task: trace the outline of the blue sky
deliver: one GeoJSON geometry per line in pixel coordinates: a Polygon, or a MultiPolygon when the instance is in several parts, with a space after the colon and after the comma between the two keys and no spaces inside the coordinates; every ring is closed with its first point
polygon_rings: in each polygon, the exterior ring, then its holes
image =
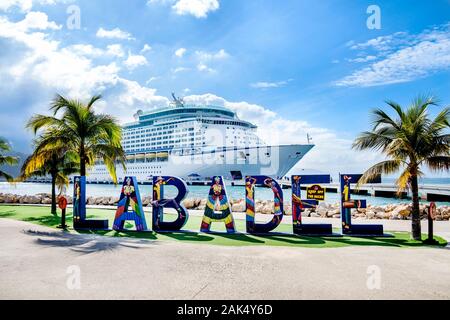
{"type": "Polygon", "coordinates": [[[356,153],[350,150],[350,143],[359,132],[370,128],[369,110],[382,106],[385,99],[391,99],[405,105],[418,94],[435,94],[445,106],[450,104],[450,0],[416,1],[361,1],[325,0],[321,1],[215,0],[84,1],[58,0],[1,0],[0,5],[0,135],[10,140],[17,151],[29,152],[32,135],[23,128],[26,119],[35,112],[45,113],[55,92],[83,99],[93,94],[102,93],[104,98],[97,111],[112,113],[124,122],[130,120],[137,109],[149,109],[167,104],[172,90],[189,101],[218,103],[233,109],[243,118],[256,123],[263,138],[275,143],[304,143],[308,132],[317,146],[299,165],[329,172],[360,171],[382,157],[372,153],[356,153]],[[370,15],[366,12],[369,5],[377,5],[381,13],[381,29],[368,29],[366,22],[370,15]],[[80,11],[80,25],[76,26],[73,13],[80,11]]]}

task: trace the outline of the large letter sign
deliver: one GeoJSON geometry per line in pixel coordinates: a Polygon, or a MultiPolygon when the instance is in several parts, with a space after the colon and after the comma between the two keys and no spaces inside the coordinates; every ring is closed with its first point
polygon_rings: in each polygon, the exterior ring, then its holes
{"type": "Polygon", "coordinates": [[[153,177],[153,199],[152,203],[153,211],[153,229],[155,232],[168,231],[179,231],[186,224],[188,217],[188,212],[185,207],[181,204],[188,192],[186,183],[179,178],[175,177],[164,176],[153,177]],[[163,219],[164,214],[163,212],[164,208],[170,208],[175,209],[178,215],[177,220],[170,222],[164,222],[163,219]],[[177,188],[178,192],[177,196],[173,199],[164,199],[164,185],[170,185],[177,188]]]}
{"type": "Polygon", "coordinates": [[[266,176],[247,176],[245,184],[246,186],[246,228],[248,233],[267,233],[275,229],[281,222],[283,218],[283,193],[281,188],[275,180],[266,176]],[[274,214],[272,220],[265,224],[261,224],[255,223],[255,187],[257,184],[266,186],[270,188],[274,195],[274,214]]]}
{"type": "Polygon", "coordinates": [[[332,235],[332,224],[306,224],[302,223],[302,218],[301,213],[307,208],[316,208],[318,204],[318,200],[301,200],[301,184],[330,183],[330,175],[294,175],[291,177],[292,187],[292,208],[293,230],[294,234],[305,235],[332,235]]]}
{"type": "Polygon", "coordinates": [[[108,229],[108,220],[86,220],[86,176],[75,176],[74,179],[73,204],[73,221],[74,229],[108,229]]]}
{"type": "MultiPolygon", "coordinates": [[[[351,200],[351,184],[358,182],[362,175],[341,174],[340,177],[341,201],[341,209],[342,229],[342,233],[347,235],[368,236],[375,236],[384,234],[383,229],[383,225],[360,225],[352,224],[351,219],[351,210],[354,208],[366,208],[366,200],[351,200]]],[[[375,183],[380,181],[372,181],[375,183]]]]}
{"type": "Polygon", "coordinates": [[[147,227],[144,212],[140,195],[137,181],[135,177],[125,177],[122,188],[120,198],[117,209],[113,226],[114,230],[120,231],[124,230],[124,225],[126,220],[132,220],[135,222],[136,230],[141,231],[147,230],[147,227]],[[131,206],[131,211],[127,210],[131,206]]]}
{"type": "Polygon", "coordinates": [[[213,177],[205,209],[204,214],[201,225],[201,231],[206,233],[210,232],[211,224],[213,222],[224,222],[225,224],[227,233],[235,233],[236,231],[233,217],[231,211],[231,210],[222,176],[213,177]]]}

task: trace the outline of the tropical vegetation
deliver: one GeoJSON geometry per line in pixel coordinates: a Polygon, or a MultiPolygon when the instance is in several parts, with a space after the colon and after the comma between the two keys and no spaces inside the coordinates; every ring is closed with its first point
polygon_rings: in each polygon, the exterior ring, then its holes
{"type": "MultiPolygon", "coordinates": [[[[2,138],[0,138],[0,166],[5,166],[3,165],[11,166],[15,165],[19,162],[17,157],[10,156],[5,154],[11,151],[11,147],[9,143],[5,140],[2,138]]],[[[14,179],[11,175],[4,171],[0,170],[0,178],[5,178],[8,182],[12,182],[14,179]]]]}
{"type": "Polygon", "coordinates": [[[376,164],[368,169],[358,183],[363,184],[381,174],[390,175],[402,171],[396,182],[399,193],[409,189],[412,196],[412,236],[414,240],[421,240],[421,231],[419,201],[419,189],[418,180],[424,173],[423,168],[427,167],[431,172],[446,171],[450,170],[450,135],[448,130],[450,126],[450,107],[445,107],[433,118],[430,114],[430,106],[438,106],[437,101],[432,97],[418,97],[406,108],[393,101],[386,102],[395,116],[390,115],[380,108],[373,111],[373,127],[371,131],[361,133],[353,143],[353,148],[360,150],[370,149],[381,152],[386,156],[386,160],[376,164]]]}
{"type": "Polygon", "coordinates": [[[126,156],[121,144],[122,132],[121,128],[116,119],[109,115],[96,113],[94,109],[95,103],[101,99],[101,96],[94,96],[89,100],[87,104],[75,99],[68,99],[58,94],[53,101],[50,108],[53,113],[51,116],[38,114],[32,117],[27,124],[27,127],[33,130],[35,134],[40,130],[45,130],[46,133],[41,142],[50,149],[59,146],[64,146],[70,151],[76,153],[78,158],[80,175],[85,176],[88,168],[94,165],[97,159],[103,161],[114,182],[117,183],[116,164],[120,164],[125,168],[126,156]]]}
{"type": "Polygon", "coordinates": [[[43,177],[47,176],[51,176],[51,214],[56,215],[57,213],[56,202],[56,187],[58,187],[60,195],[63,190],[69,183],[69,175],[79,172],[79,165],[77,155],[68,149],[67,146],[60,144],[55,144],[51,145],[47,144],[46,137],[52,134],[51,132],[46,132],[33,141],[35,148],[33,152],[24,162],[21,169],[21,173],[18,180],[23,181],[35,176],[43,177]]]}

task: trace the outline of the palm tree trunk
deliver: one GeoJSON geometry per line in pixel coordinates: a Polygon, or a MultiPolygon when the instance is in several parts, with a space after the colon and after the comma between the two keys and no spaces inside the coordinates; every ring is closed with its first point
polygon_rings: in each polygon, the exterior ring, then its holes
{"type": "Polygon", "coordinates": [[[52,180],[51,184],[52,192],[52,199],[51,208],[51,212],[53,215],[57,215],[56,200],[56,175],[53,171],[51,174],[52,180]]]}
{"type": "Polygon", "coordinates": [[[81,144],[80,149],[80,175],[82,176],[86,176],[86,157],[84,145],[85,144],[81,144]]]}
{"type": "Polygon", "coordinates": [[[421,240],[421,222],[420,217],[419,200],[418,179],[417,175],[413,175],[411,179],[412,202],[412,236],[414,240],[421,240]]]}

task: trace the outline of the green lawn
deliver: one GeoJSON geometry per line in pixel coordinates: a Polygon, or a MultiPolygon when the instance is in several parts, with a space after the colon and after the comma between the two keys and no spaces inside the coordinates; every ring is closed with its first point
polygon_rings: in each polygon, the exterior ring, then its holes
{"type": "MultiPolygon", "coordinates": [[[[243,234],[228,235],[226,234],[207,234],[195,232],[200,228],[201,217],[191,215],[184,229],[194,231],[192,232],[162,233],[126,231],[127,232],[105,231],[83,231],[83,232],[115,237],[126,237],[155,240],[178,241],[209,244],[214,245],[234,246],[257,245],[280,246],[296,246],[313,248],[336,247],[342,247],[351,245],[366,246],[414,247],[426,247],[422,242],[416,241],[410,239],[410,234],[405,232],[394,232],[392,237],[386,238],[382,237],[378,238],[338,237],[302,237],[291,235],[258,236],[243,234]]],[[[60,224],[60,217],[51,216],[49,207],[27,206],[16,206],[0,205],[0,218],[6,218],[29,222],[54,228],[60,224]]],[[[111,229],[115,212],[112,210],[96,209],[88,209],[88,218],[97,218],[108,219],[111,229]]],[[[282,224],[274,231],[279,232],[292,233],[290,224],[282,224]]],[[[236,227],[239,232],[245,232],[245,221],[241,220],[236,220],[236,227]]],[[[220,223],[213,224],[213,231],[221,232],[225,231],[224,225],[220,223]]],[[[440,246],[446,246],[446,241],[439,237],[435,237],[440,246]]],[[[69,213],[67,217],[67,224],[71,226],[72,222],[71,209],[69,208],[69,213]]],[[[150,229],[151,219],[150,213],[146,212],[146,217],[148,226],[150,229]]],[[[68,231],[74,233],[81,232],[74,230],[70,227],[68,231]]],[[[133,227],[133,223],[127,223],[126,227],[129,228],[133,227]]],[[[427,235],[423,235],[424,240],[427,235]]]]}

